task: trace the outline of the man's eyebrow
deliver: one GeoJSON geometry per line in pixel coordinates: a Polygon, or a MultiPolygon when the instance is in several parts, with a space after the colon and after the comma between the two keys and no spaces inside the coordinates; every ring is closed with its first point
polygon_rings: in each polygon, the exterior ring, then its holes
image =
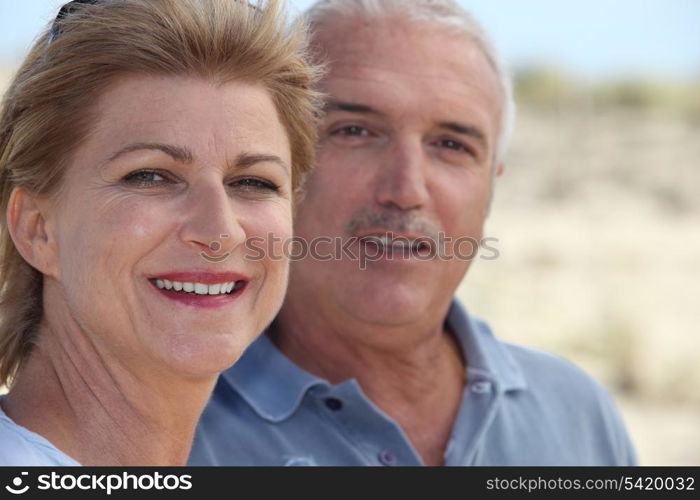
{"type": "Polygon", "coordinates": [[[475,138],[485,146],[487,145],[487,141],[486,136],[482,130],[474,126],[461,124],[453,122],[442,122],[437,125],[440,127],[448,129],[456,133],[469,136],[475,138]]]}
{"type": "MultiPolygon", "coordinates": [[[[329,100],[325,107],[325,111],[341,111],[357,113],[381,114],[380,112],[367,105],[357,103],[329,100]]],[[[473,137],[485,146],[487,145],[486,135],[478,127],[452,122],[442,122],[437,125],[448,129],[456,133],[473,137]]]]}
{"type": "Polygon", "coordinates": [[[326,103],[325,108],[326,111],[343,111],[357,113],[363,113],[380,114],[378,111],[367,105],[356,103],[337,101],[330,100],[326,103]]]}
{"type": "Polygon", "coordinates": [[[115,160],[122,156],[135,151],[146,150],[160,151],[170,156],[176,161],[187,164],[193,162],[193,154],[186,148],[169,144],[157,143],[134,143],[124,147],[111,156],[107,161],[110,162],[115,160]]]}
{"type": "Polygon", "coordinates": [[[272,162],[284,167],[285,172],[290,173],[290,169],[286,162],[276,155],[242,152],[237,156],[233,163],[233,167],[236,168],[243,169],[248,168],[258,163],[272,162]]]}

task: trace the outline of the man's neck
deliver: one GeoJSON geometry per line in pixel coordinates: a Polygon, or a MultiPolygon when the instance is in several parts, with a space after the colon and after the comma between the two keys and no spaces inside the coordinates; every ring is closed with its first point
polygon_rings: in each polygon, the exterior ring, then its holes
{"type": "Polygon", "coordinates": [[[270,338],[288,358],[307,371],[335,383],[353,378],[357,380],[367,397],[400,425],[427,464],[442,464],[445,449],[459,406],[466,379],[465,363],[457,340],[444,326],[444,312],[418,325],[387,326],[383,325],[369,325],[335,314],[324,315],[318,308],[312,312],[306,310],[308,301],[288,300],[270,331],[270,338]]]}
{"type": "Polygon", "coordinates": [[[84,465],[184,465],[188,456],[197,421],[215,383],[215,379],[175,379],[163,373],[148,377],[136,375],[86,342],[73,338],[68,342],[64,331],[41,331],[39,337],[40,341],[22,368],[16,381],[3,403],[4,410],[15,422],[44,437],[62,451],[84,465]]]}

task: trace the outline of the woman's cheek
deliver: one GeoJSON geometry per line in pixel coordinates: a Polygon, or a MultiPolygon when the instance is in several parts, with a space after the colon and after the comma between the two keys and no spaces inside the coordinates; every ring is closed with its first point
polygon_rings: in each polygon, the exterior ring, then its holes
{"type": "Polygon", "coordinates": [[[141,260],[156,250],[174,228],[175,224],[167,216],[167,211],[155,204],[139,203],[118,205],[114,204],[100,207],[87,205],[80,219],[82,222],[70,231],[64,232],[62,260],[65,264],[65,275],[81,276],[85,270],[92,269],[84,279],[100,281],[102,287],[119,286],[121,281],[133,275],[135,268],[141,260]]]}
{"type": "Polygon", "coordinates": [[[96,221],[100,227],[111,234],[140,241],[148,239],[157,239],[168,231],[176,228],[177,222],[175,215],[183,212],[172,204],[153,198],[144,197],[140,199],[132,198],[126,199],[121,203],[105,206],[96,221]]]}
{"type": "Polygon", "coordinates": [[[60,208],[58,232],[71,247],[88,247],[101,251],[105,248],[125,247],[132,250],[140,242],[148,240],[156,240],[177,224],[172,215],[178,213],[173,207],[168,211],[168,204],[154,198],[129,195],[107,193],[100,191],[96,193],[80,193],[72,198],[73,202],[60,208]]]}
{"type": "Polygon", "coordinates": [[[291,209],[291,205],[282,210],[273,211],[265,218],[261,218],[259,225],[259,236],[265,239],[264,247],[268,253],[264,259],[263,264],[266,268],[267,279],[273,282],[275,287],[280,291],[278,300],[281,302],[285,292],[288,278],[290,258],[294,258],[299,249],[299,244],[294,242],[291,209]]]}
{"type": "Polygon", "coordinates": [[[286,201],[272,204],[264,210],[252,211],[246,217],[247,223],[244,227],[247,239],[246,246],[247,256],[254,256],[254,259],[263,262],[267,266],[274,264],[283,268],[287,266],[290,251],[295,251],[292,243],[293,229],[291,204],[286,201]]]}
{"type": "Polygon", "coordinates": [[[278,311],[281,306],[286,293],[289,271],[289,255],[293,233],[291,210],[291,206],[276,205],[265,210],[260,209],[240,217],[239,221],[245,230],[247,240],[245,244],[245,267],[261,278],[258,285],[254,287],[255,305],[255,330],[259,331],[266,327],[270,320],[278,311]]]}

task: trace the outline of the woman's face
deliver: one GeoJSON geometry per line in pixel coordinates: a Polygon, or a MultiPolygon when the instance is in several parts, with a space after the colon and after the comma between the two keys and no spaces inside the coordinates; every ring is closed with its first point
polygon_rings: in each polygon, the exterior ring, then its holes
{"type": "MultiPolygon", "coordinates": [[[[288,261],[264,256],[255,260],[246,258],[246,240],[256,238],[258,248],[275,237],[282,241],[292,236],[291,164],[290,143],[270,97],[264,87],[238,82],[219,85],[203,79],[176,77],[132,77],[117,81],[97,101],[96,123],[72,158],[60,190],[53,197],[46,218],[47,234],[55,239],[55,269],[45,280],[45,303],[64,310],[102,356],[107,355],[135,370],[157,370],[192,376],[210,375],[229,367],[272,319],[281,304],[287,283],[288,261]]],[[[62,318],[46,310],[47,319],[62,318]]]]}

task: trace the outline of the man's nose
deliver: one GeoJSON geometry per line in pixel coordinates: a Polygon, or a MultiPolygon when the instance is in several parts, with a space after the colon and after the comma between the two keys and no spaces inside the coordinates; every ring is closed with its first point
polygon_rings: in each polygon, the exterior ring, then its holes
{"type": "Polygon", "coordinates": [[[421,208],[429,199],[426,170],[427,162],[420,140],[408,138],[402,138],[394,141],[391,146],[385,152],[385,162],[379,166],[379,172],[376,185],[376,200],[380,205],[393,206],[405,210],[421,208]]]}
{"type": "Polygon", "coordinates": [[[222,256],[226,255],[246,240],[246,232],[235,211],[235,204],[222,181],[213,179],[202,181],[191,187],[185,209],[187,213],[180,230],[180,239],[188,245],[193,247],[199,252],[203,252],[212,257],[222,256]]]}

